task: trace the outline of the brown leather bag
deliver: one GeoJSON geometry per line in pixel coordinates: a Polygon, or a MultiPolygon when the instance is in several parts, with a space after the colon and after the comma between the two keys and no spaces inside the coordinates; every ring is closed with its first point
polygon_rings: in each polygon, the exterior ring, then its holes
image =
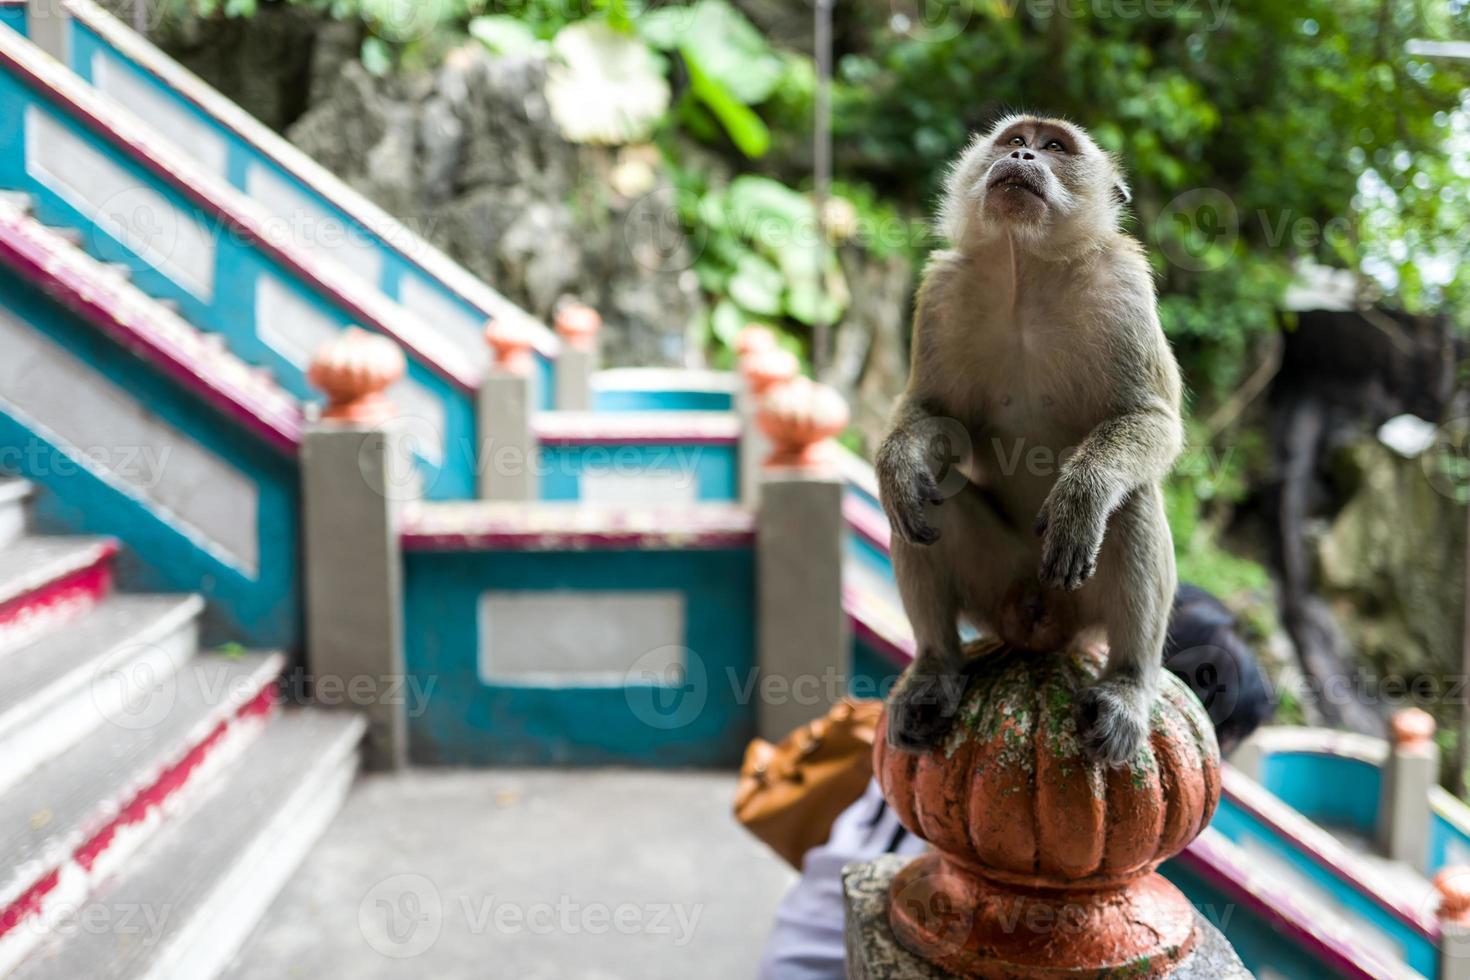
{"type": "Polygon", "coordinates": [[[844,698],[828,714],[794,731],[778,744],[755,738],[746,749],[734,804],[735,816],[743,825],[799,871],[805,852],[827,840],[836,817],[862,795],[872,775],[872,746],[882,701],[844,698]]]}

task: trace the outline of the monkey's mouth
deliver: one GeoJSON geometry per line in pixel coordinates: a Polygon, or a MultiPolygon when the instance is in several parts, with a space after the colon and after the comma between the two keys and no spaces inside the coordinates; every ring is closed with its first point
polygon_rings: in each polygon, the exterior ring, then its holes
{"type": "Polygon", "coordinates": [[[1044,201],[1046,197],[1044,190],[1037,181],[1022,172],[1012,170],[995,175],[987,186],[987,190],[993,190],[1001,188],[1011,192],[1018,190],[1028,193],[1044,201]]]}

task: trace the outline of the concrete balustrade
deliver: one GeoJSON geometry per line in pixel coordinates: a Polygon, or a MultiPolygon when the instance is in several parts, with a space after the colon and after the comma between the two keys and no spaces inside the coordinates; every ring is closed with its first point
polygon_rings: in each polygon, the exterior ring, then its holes
{"type": "Polygon", "coordinates": [[[1405,708],[1396,713],[1390,721],[1390,750],[1383,769],[1378,826],[1380,847],[1385,856],[1408,863],[1423,874],[1429,870],[1428,833],[1430,825],[1430,790],[1438,784],[1439,752],[1434,740],[1435,720],[1421,708],[1405,708]]]}
{"type": "Polygon", "coordinates": [[[492,320],[485,328],[485,337],[494,357],[491,367],[482,381],[477,404],[479,443],[476,459],[478,496],[487,500],[532,501],[537,497],[536,461],[537,446],[531,423],[538,401],[537,381],[532,350],[533,335],[527,324],[508,318],[492,320]]]}
{"type": "Polygon", "coordinates": [[[351,329],[323,346],[310,365],[309,377],[329,398],[320,420],[307,428],[300,455],[308,669],[313,690],[333,689],[334,699],[366,713],[368,724],[365,752],[367,764],[378,769],[398,768],[408,763],[406,705],[401,695],[404,674],[402,636],[403,594],[398,522],[401,504],[416,498],[417,473],[404,432],[395,424],[393,408],[383,392],[404,375],[404,355],[391,340],[351,329]]]}
{"type": "Polygon", "coordinates": [[[556,312],[554,327],[563,345],[555,370],[555,406],[560,411],[588,411],[592,409],[592,378],[599,366],[598,336],[602,326],[602,319],[594,309],[582,303],[566,302],[556,312]]]}
{"type": "Polygon", "coordinates": [[[741,487],[740,498],[747,506],[756,506],[759,497],[762,464],[769,452],[770,445],[756,423],[757,406],[760,398],[772,385],[790,380],[798,375],[800,367],[795,356],[777,346],[776,336],[768,327],[752,324],[743,328],[737,337],[736,346],[741,385],[736,398],[736,409],[742,420],[742,436],[740,456],[741,487]]]}
{"type": "Polygon", "coordinates": [[[756,414],[764,431],[777,433],[776,447],[761,473],[757,536],[758,662],[763,697],[758,706],[757,729],[760,736],[774,742],[828,709],[846,678],[850,647],[850,626],[843,606],[843,566],[846,525],[841,504],[846,482],[822,446],[845,427],[848,417],[847,406],[836,392],[803,378],[786,382],[792,390],[777,398],[769,391],[756,414]]]}

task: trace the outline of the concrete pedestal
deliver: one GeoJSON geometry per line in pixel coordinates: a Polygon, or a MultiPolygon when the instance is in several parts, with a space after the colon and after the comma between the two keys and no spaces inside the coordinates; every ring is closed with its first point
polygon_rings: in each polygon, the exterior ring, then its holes
{"type": "MultiPolygon", "coordinates": [[[[848,865],[843,871],[845,914],[846,973],[848,980],[947,980],[952,976],[911,953],[897,942],[889,926],[887,905],[890,885],[895,875],[912,859],[906,856],[885,855],[873,861],[848,865]]],[[[1221,933],[1201,918],[1197,918],[1198,936],[1195,947],[1170,976],[1176,980],[1250,980],[1251,976],[1221,933]]]]}

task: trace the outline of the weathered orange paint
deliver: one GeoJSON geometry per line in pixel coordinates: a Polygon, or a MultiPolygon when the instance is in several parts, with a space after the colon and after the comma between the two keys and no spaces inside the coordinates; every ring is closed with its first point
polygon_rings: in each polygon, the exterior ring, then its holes
{"type": "Polygon", "coordinates": [[[916,754],[886,746],[886,715],[879,722],[874,768],[886,798],[904,825],[935,848],[903,869],[890,890],[890,921],[899,941],[920,956],[959,976],[1027,980],[1085,977],[1157,977],[1167,975],[1194,944],[1194,912],[1185,897],[1154,870],[1201,832],[1213,814],[1220,796],[1219,753],[1208,718],[1192,693],[1169,674],[1153,710],[1149,740],[1129,765],[1107,769],[1084,754],[1072,716],[1072,692],[1097,678],[1103,663],[1100,651],[1042,655],[991,643],[972,647],[975,665],[953,731],[931,752],[916,754]]]}

